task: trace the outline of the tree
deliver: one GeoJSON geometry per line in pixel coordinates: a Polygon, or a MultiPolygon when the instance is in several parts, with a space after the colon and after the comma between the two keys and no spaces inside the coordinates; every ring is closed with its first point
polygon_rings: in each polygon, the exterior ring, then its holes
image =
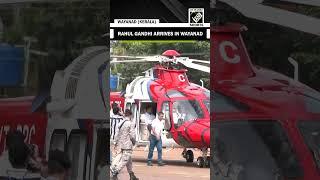
{"type": "MultiPolygon", "coordinates": [[[[4,18],[5,29],[4,36],[5,42],[11,44],[23,44],[23,36],[30,36],[36,38],[39,42],[32,44],[32,49],[35,49],[47,52],[49,54],[47,58],[32,56],[32,60],[39,71],[30,73],[36,73],[39,78],[37,85],[31,85],[41,89],[50,89],[55,70],[62,70],[66,68],[68,64],[81,54],[83,49],[89,46],[106,45],[108,44],[102,36],[107,30],[107,1],[102,0],[73,2],[30,4],[20,7],[19,28],[17,28],[14,16],[14,7],[7,8],[6,11],[0,11],[0,16],[4,18]]],[[[34,78],[34,75],[29,76],[34,78]]]]}

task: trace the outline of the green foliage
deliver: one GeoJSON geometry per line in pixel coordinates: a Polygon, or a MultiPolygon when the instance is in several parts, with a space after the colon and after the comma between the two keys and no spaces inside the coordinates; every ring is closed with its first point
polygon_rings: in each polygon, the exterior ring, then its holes
{"type": "MultiPolygon", "coordinates": [[[[320,90],[320,39],[319,37],[281,26],[252,19],[247,18],[238,13],[233,9],[228,9],[229,20],[233,22],[238,22],[247,26],[249,31],[242,33],[244,40],[253,63],[279,72],[291,77],[293,77],[294,68],[288,61],[288,57],[292,57],[299,62],[299,80],[315,89],[320,90]]],[[[320,8],[306,7],[299,6],[294,10],[300,13],[320,18],[320,8]]]]}
{"type": "Polygon", "coordinates": [[[107,6],[107,1],[101,0],[87,2],[87,1],[80,2],[52,3],[31,4],[20,8],[20,12],[17,16],[14,12],[14,7],[8,8],[6,12],[0,12],[1,17],[5,19],[5,27],[4,38],[5,42],[12,44],[23,44],[24,42],[23,38],[26,36],[30,36],[36,38],[37,42],[32,44],[31,48],[49,53],[48,57],[44,59],[38,56],[32,56],[31,61],[36,62],[39,71],[30,73],[38,73],[39,78],[38,87],[43,88],[50,88],[53,77],[56,70],[62,70],[66,68],[68,64],[81,54],[83,49],[90,46],[107,45],[106,40],[101,36],[106,32],[107,6]]]}

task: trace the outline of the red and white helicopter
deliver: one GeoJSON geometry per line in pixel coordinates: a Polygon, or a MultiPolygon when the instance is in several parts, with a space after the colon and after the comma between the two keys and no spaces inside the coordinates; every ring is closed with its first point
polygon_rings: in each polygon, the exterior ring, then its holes
{"type": "MultiPolygon", "coordinates": [[[[156,117],[156,112],[161,111],[165,113],[165,130],[163,133],[163,145],[169,147],[185,147],[183,155],[188,162],[193,162],[194,158],[193,151],[189,148],[198,148],[202,150],[204,156],[198,158],[198,164],[202,167],[207,162],[207,151],[210,146],[210,121],[209,108],[210,94],[208,90],[201,86],[190,82],[186,74],[187,70],[175,67],[178,64],[182,64],[188,67],[210,73],[209,66],[194,63],[194,62],[206,64],[210,63],[209,61],[190,59],[187,57],[180,57],[180,54],[174,50],[167,50],[160,56],[135,57],[123,56],[110,56],[115,59],[110,62],[113,63],[151,62],[159,62],[154,67],[144,72],[145,76],[136,77],[126,88],[125,92],[121,97],[119,92],[111,92],[110,97],[110,105],[114,102],[119,102],[122,108],[131,109],[134,115],[134,121],[136,124],[137,143],[141,145],[147,145],[148,141],[146,123],[142,117],[147,106],[151,106],[156,117]],[[184,116],[179,119],[178,114],[184,116]]],[[[117,121],[110,122],[112,134],[115,129],[117,121]]]]}
{"type": "MultiPolygon", "coordinates": [[[[267,69],[253,65],[241,36],[241,32],[247,29],[244,25],[232,23],[214,24],[211,30],[211,96],[212,110],[211,116],[213,120],[211,126],[212,145],[211,172],[211,179],[242,179],[249,180],[264,179],[268,180],[275,179],[316,180],[320,179],[320,93],[298,81],[297,70],[293,79],[267,69]]],[[[318,19],[279,9],[262,5],[258,2],[223,0],[215,3],[219,10],[219,3],[224,2],[241,12],[246,16],[292,28],[316,35],[320,35],[320,23],[318,19]]],[[[320,6],[317,1],[298,1],[302,3],[320,6]]],[[[292,59],[293,65],[298,66],[292,59]]]]}

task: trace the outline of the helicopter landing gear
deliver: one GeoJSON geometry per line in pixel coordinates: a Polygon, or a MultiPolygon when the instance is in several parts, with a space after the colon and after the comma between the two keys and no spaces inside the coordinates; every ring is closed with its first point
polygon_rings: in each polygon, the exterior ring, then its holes
{"type": "Polygon", "coordinates": [[[182,155],[186,160],[186,162],[191,163],[194,161],[194,155],[192,150],[188,150],[184,149],[182,153],[182,155]]]}
{"type": "Polygon", "coordinates": [[[208,149],[207,151],[207,149],[203,149],[201,150],[202,152],[202,156],[197,158],[197,166],[201,168],[208,167],[210,167],[210,156],[207,156],[208,149]]]}

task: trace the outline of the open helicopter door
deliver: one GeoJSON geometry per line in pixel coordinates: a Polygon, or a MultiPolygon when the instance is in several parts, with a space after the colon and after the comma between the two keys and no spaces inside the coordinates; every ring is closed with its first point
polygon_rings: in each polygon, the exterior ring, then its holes
{"type": "Polygon", "coordinates": [[[142,134],[141,131],[143,124],[141,122],[141,103],[142,102],[138,101],[136,114],[135,120],[136,124],[136,133],[139,146],[141,143],[142,145],[142,140],[143,138],[141,134],[142,134]]]}
{"type": "Polygon", "coordinates": [[[140,123],[140,106],[141,106],[139,101],[138,100],[134,100],[130,99],[129,101],[126,101],[125,105],[125,109],[130,109],[132,113],[133,122],[135,123],[135,130],[136,140],[138,145],[141,145],[140,135],[139,131],[140,127],[139,129],[140,123]]]}
{"type": "Polygon", "coordinates": [[[171,103],[168,101],[162,101],[164,102],[160,103],[159,104],[160,111],[164,113],[164,120],[165,118],[164,126],[164,130],[162,134],[162,141],[163,147],[176,147],[177,144],[175,142],[172,135],[171,131],[170,131],[172,127],[172,123],[171,121],[172,117],[171,116],[172,112],[170,110],[171,103]]]}
{"type": "Polygon", "coordinates": [[[181,147],[181,146],[177,144],[173,138],[173,134],[171,133],[176,133],[174,126],[174,123],[172,117],[172,102],[168,101],[163,101],[158,103],[158,109],[162,112],[164,113],[164,130],[162,134],[162,143],[163,147],[170,147],[172,148],[177,147],[181,147]]]}

